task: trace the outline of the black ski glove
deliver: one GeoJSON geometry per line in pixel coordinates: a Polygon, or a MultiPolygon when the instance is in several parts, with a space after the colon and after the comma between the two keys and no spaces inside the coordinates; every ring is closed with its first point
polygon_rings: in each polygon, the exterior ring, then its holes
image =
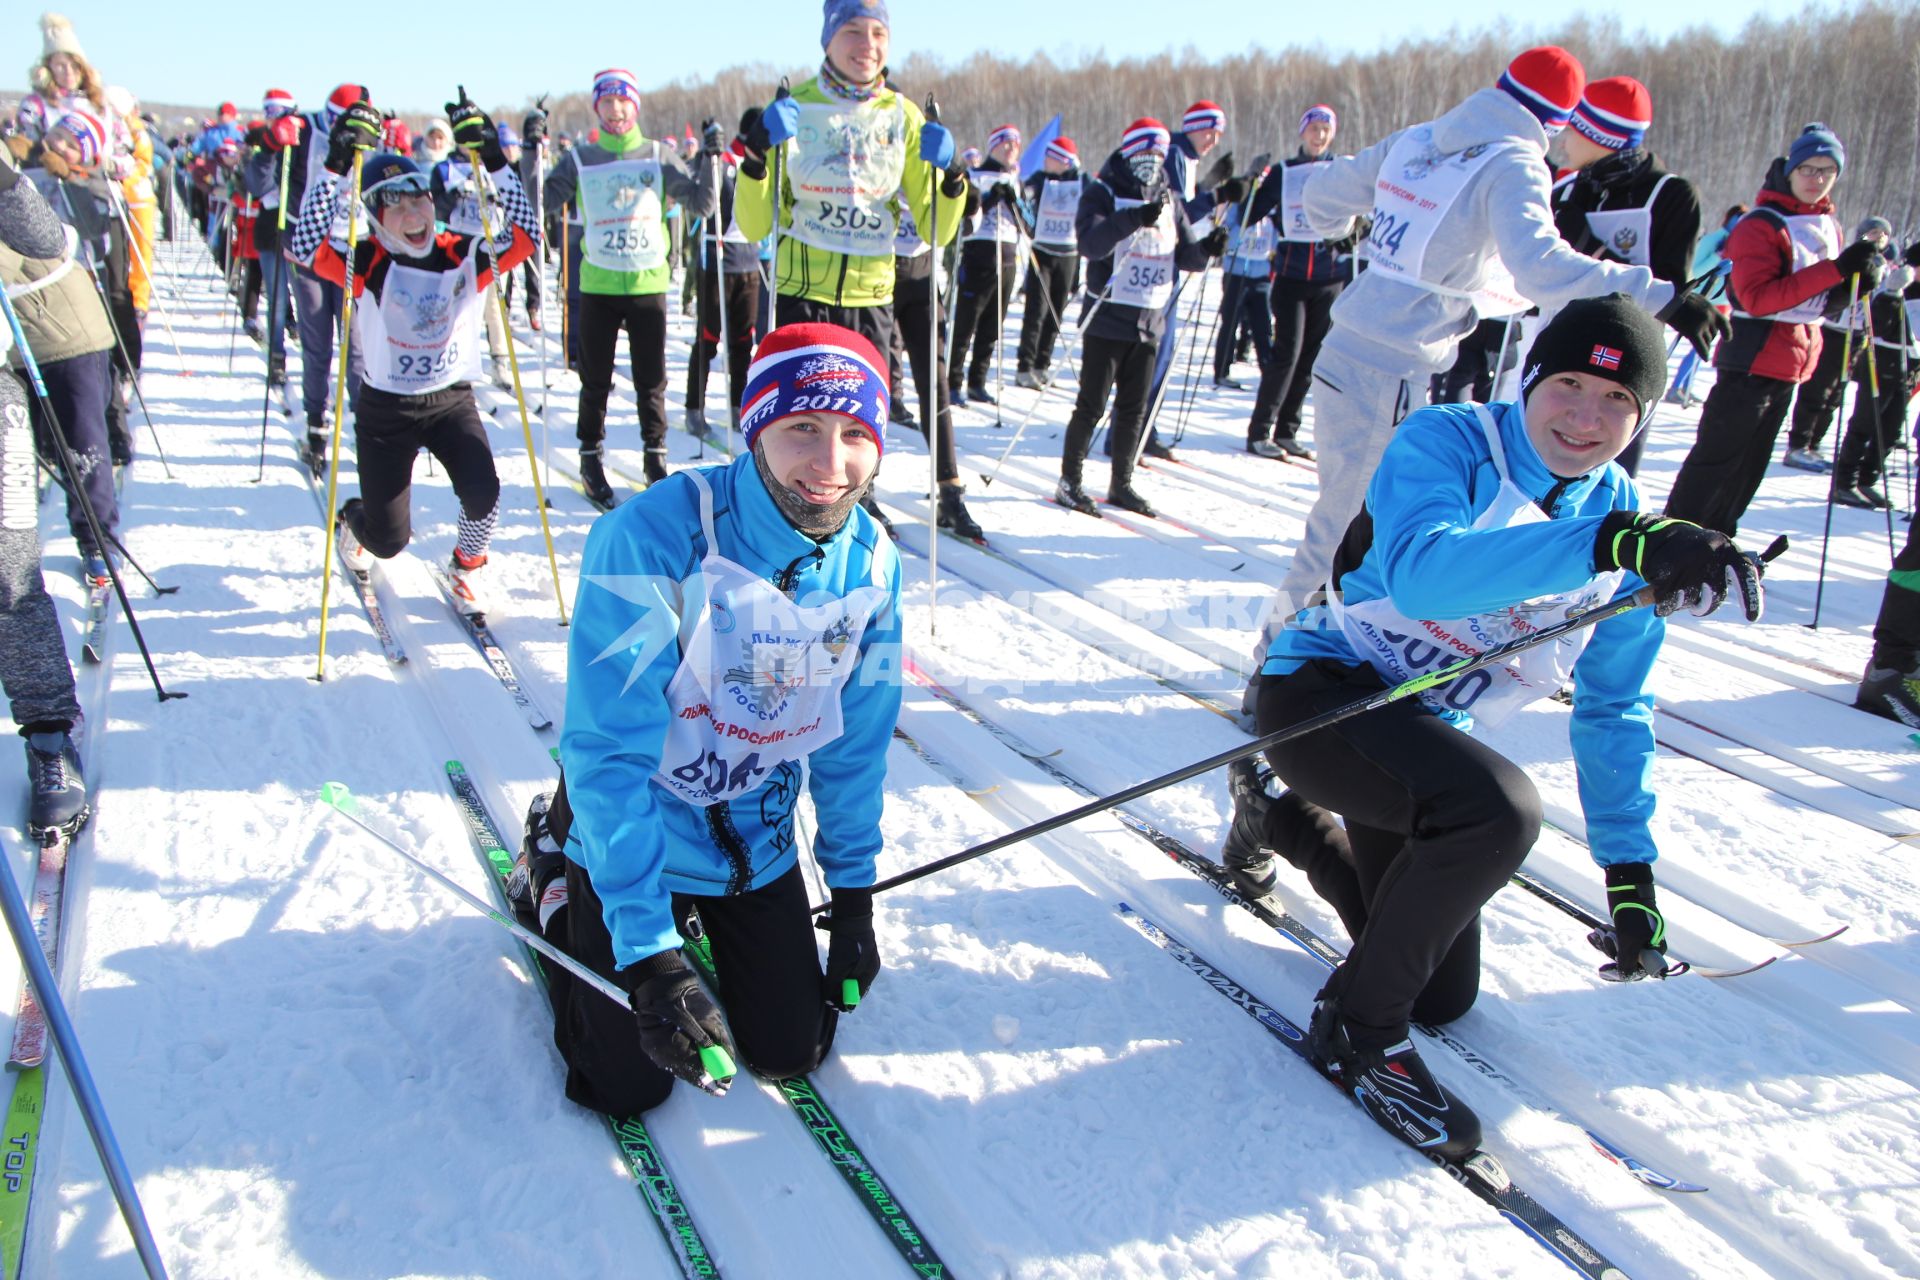
{"type": "Polygon", "coordinates": [[[1198,185],[1200,191],[1212,191],[1232,177],[1233,171],[1233,157],[1230,151],[1221,154],[1211,165],[1198,185]]]}
{"type": "Polygon", "coordinates": [[[529,150],[535,150],[548,136],[547,113],[537,109],[528,113],[524,118],[521,132],[524,146],[529,150]]]}
{"type": "Polygon", "coordinates": [[[842,1012],[851,1012],[865,995],[880,971],[881,965],[873,925],[871,888],[836,888],[831,890],[831,907],[817,927],[831,934],[824,978],[824,998],[830,1006],[842,1012]]]}
{"type": "Polygon", "coordinates": [[[638,1021],[642,1049],[657,1066],[715,1096],[724,1094],[735,1072],[735,1047],[718,1010],[698,982],[680,950],[676,949],[653,955],[615,974],[629,992],[629,1003],[638,1021]]]}
{"type": "Polygon", "coordinates": [[[1218,258],[1224,254],[1228,244],[1229,236],[1225,228],[1217,227],[1199,242],[1201,248],[1212,258],[1218,258]]]}
{"type": "Polygon", "coordinates": [[[245,136],[245,145],[250,148],[257,149],[270,149],[272,145],[272,137],[266,122],[257,122],[249,127],[245,136]]]}
{"type": "Polygon", "coordinates": [[[966,184],[965,195],[965,202],[962,217],[967,218],[975,216],[982,210],[984,203],[983,199],[977,187],[970,182],[966,184]]]}
{"type": "Polygon", "coordinates": [[[1881,281],[1885,267],[1885,259],[1879,248],[1870,241],[1863,239],[1855,242],[1840,251],[1834,260],[1844,282],[1855,275],[1861,277],[1860,292],[1864,296],[1870,293],[1881,281]]]}
{"type": "Polygon", "coordinates": [[[351,168],[355,151],[370,152],[376,149],[382,136],[383,118],[364,97],[352,105],[337,118],[329,132],[324,168],[337,175],[345,175],[351,168]]]}
{"type": "Polygon", "coordinates": [[[1657,904],[1652,866],[1644,862],[1611,865],[1604,869],[1612,927],[1596,929],[1589,934],[1589,942],[1609,957],[1611,961],[1598,970],[1607,981],[1621,982],[1667,977],[1665,922],[1657,904]]]}
{"type": "Polygon", "coordinates": [[[481,165],[489,172],[496,172],[508,163],[498,140],[497,130],[487,113],[474,104],[461,85],[459,102],[444,104],[456,147],[463,151],[476,150],[481,165]]]}
{"type": "Polygon", "coordinates": [[[701,123],[701,154],[718,157],[725,149],[727,140],[726,131],[718,121],[712,118],[708,118],[701,123]]]}
{"type": "Polygon", "coordinates": [[[1717,610],[1729,594],[1738,593],[1747,621],[1759,621],[1765,601],[1759,558],[1743,553],[1725,534],[1666,516],[1616,510],[1603,518],[1595,541],[1594,564],[1599,573],[1622,569],[1638,574],[1657,592],[1656,613],[1664,617],[1685,608],[1700,617],[1717,610]]]}
{"type": "Polygon", "coordinates": [[[1687,339],[1702,360],[1710,359],[1714,343],[1731,332],[1728,321],[1711,302],[1697,292],[1677,290],[1673,299],[1656,313],[1656,318],[1687,339]]]}
{"type": "Polygon", "coordinates": [[[1160,187],[1149,195],[1135,211],[1138,216],[1137,226],[1142,228],[1155,225],[1166,209],[1169,201],[1169,195],[1166,187],[1160,187]]]}
{"type": "Polygon", "coordinates": [[[959,198],[965,190],[971,186],[966,169],[957,163],[944,170],[940,190],[942,195],[949,200],[959,198]]]}
{"type": "Polygon", "coordinates": [[[1237,206],[1246,197],[1248,182],[1244,177],[1230,177],[1216,189],[1216,201],[1222,205],[1237,206]]]}

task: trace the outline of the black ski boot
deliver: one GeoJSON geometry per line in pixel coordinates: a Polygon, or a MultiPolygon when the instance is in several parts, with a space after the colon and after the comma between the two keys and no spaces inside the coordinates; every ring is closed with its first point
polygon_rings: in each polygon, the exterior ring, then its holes
{"type": "Polygon", "coordinates": [[[919,424],[908,403],[902,399],[890,396],[889,421],[895,424],[909,428],[918,428],[919,424]]]}
{"type": "Polygon", "coordinates": [[[1229,787],[1234,803],[1233,817],[1223,847],[1221,860],[1240,892],[1255,900],[1272,894],[1277,882],[1277,861],[1268,836],[1268,819],[1273,802],[1267,791],[1260,767],[1253,758],[1247,758],[1229,765],[1229,787]]]}
{"type": "Polygon", "coordinates": [[[29,833],[45,845],[59,838],[71,838],[88,819],[90,811],[85,780],[70,730],[54,728],[29,734],[26,739],[26,751],[31,792],[28,826],[29,833]]]}
{"type": "Polygon", "coordinates": [[[1175,457],[1171,449],[1160,440],[1156,430],[1150,433],[1142,452],[1144,457],[1166,461],[1174,461],[1175,457]]]}
{"type": "Polygon", "coordinates": [[[323,477],[326,471],[328,438],[322,429],[310,425],[306,435],[305,445],[301,457],[315,477],[323,477]]]}
{"type": "Polygon", "coordinates": [[[643,463],[643,474],[649,486],[668,478],[669,473],[666,466],[666,450],[662,448],[650,448],[645,451],[643,463]]]}
{"type": "Polygon", "coordinates": [[[1407,1144],[1458,1161],[1478,1150],[1483,1129],[1475,1113],[1433,1077],[1403,1027],[1399,1037],[1380,1047],[1354,1043],[1338,997],[1330,997],[1324,989],[1317,1000],[1309,1028],[1308,1047],[1331,1079],[1349,1092],[1376,1124],[1407,1144]]]}
{"type": "Polygon", "coordinates": [[[581,449],[579,453],[580,476],[582,487],[589,501],[603,510],[611,510],[616,503],[616,497],[602,466],[601,449],[596,446],[581,449]]]}
{"type": "Polygon", "coordinates": [[[1904,724],[1913,729],[1920,729],[1920,664],[1905,673],[1893,667],[1869,668],[1858,688],[1854,705],[1858,709],[1904,724]]]}
{"type": "Polygon", "coordinates": [[[966,400],[970,403],[993,405],[998,403],[987,386],[982,382],[969,381],[966,391],[966,400]]]}
{"type": "Polygon", "coordinates": [[[984,531],[970,515],[963,501],[964,485],[943,483],[938,486],[939,496],[936,522],[937,528],[949,530],[958,536],[983,545],[987,542],[984,531]]]}
{"type": "Polygon", "coordinates": [[[1079,480],[1063,476],[1058,482],[1054,498],[1057,504],[1085,515],[1102,518],[1097,506],[1082,488],[1079,480]]]}
{"type": "Polygon", "coordinates": [[[1108,502],[1112,505],[1127,511],[1153,519],[1157,514],[1145,498],[1133,489],[1129,481],[1121,480],[1111,483],[1108,494],[1108,502]]]}
{"type": "Polygon", "coordinates": [[[697,437],[706,437],[710,432],[710,427],[703,408],[690,405],[685,410],[684,422],[686,429],[689,433],[697,437]]]}
{"type": "Polygon", "coordinates": [[[568,903],[568,890],[565,878],[565,856],[559,843],[549,829],[548,818],[551,795],[537,794],[530,803],[525,824],[522,848],[507,881],[507,894],[517,919],[525,927],[547,936],[549,921],[568,903]]]}

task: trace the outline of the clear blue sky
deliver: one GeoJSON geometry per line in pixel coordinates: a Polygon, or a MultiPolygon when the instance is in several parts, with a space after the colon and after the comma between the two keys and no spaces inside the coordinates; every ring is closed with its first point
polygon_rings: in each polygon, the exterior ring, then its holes
{"type": "MultiPolygon", "coordinates": [[[[85,51],[106,78],[154,101],[211,103],[226,97],[255,110],[266,87],[286,88],[310,108],[341,80],[367,83],[381,107],[433,113],[462,81],[484,105],[585,88],[594,70],[623,64],[647,87],[752,62],[797,64],[817,59],[821,7],[811,0],[693,0],[622,4],[614,0],[452,0],[448,3],[280,3],[171,7],[144,0],[25,0],[8,6],[0,87],[19,89],[41,46],[36,14],[48,6],[70,17],[85,51]]],[[[889,0],[896,60],[921,51],[954,63],[985,47],[1016,57],[1043,48],[1058,60],[1100,50],[1113,57],[1147,55],[1191,45],[1208,58],[1317,42],[1336,52],[1368,50],[1458,27],[1537,23],[1542,6],[1506,0],[1465,0],[1447,8],[1425,0],[1372,0],[1364,5],[1216,3],[1191,9],[1145,0],[1106,0],[1096,5],[1067,0],[889,0]],[[1204,14],[1200,22],[1168,22],[1166,14],[1204,14]]],[[[1617,17],[1626,28],[1669,34],[1700,24],[1734,31],[1754,14],[1786,15],[1803,7],[1788,0],[1731,0],[1705,5],[1663,0],[1616,0],[1583,11],[1617,17]]]]}

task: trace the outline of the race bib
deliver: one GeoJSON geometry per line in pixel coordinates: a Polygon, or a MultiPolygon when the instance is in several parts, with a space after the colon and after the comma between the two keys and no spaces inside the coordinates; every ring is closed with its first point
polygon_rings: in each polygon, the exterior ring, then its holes
{"type": "Polygon", "coordinates": [[[907,120],[905,110],[897,99],[887,106],[865,103],[801,103],[799,129],[786,153],[787,182],[792,196],[791,235],[816,249],[860,257],[891,256],[896,223],[890,204],[905,171],[907,120]]]}
{"type": "Polygon", "coordinates": [[[662,214],[660,162],[655,158],[582,165],[579,170],[579,194],[583,224],[582,252],[589,263],[604,270],[625,273],[652,271],[667,261],[667,239],[662,214]]]}

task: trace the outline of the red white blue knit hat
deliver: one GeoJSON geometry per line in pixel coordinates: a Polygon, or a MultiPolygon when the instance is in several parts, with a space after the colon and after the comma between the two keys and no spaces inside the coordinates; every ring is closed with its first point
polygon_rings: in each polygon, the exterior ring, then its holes
{"type": "Polygon", "coordinates": [[[987,141],[987,151],[990,153],[1002,145],[1009,143],[1018,148],[1022,141],[1020,130],[1013,124],[1004,124],[992,130],[987,141]]]}
{"type": "Polygon", "coordinates": [[[1046,148],[1046,157],[1071,165],[1077,165],[1079,159],[1076,146],[1071,138],[1063,135],[1050,141],[1046,148]]]}
{"type": "Polygon", "coordinates": [[[1652,106],[1649,92],[1643,84],[1633,78],[1621,76],[1602,79],[1589,83],[1571,118],[1571,124],[1580,133],[1602,147],[1618,151],[1631,149],[1640,146],[1652,121],[1652,106]]]}
{"type": "Polygon", "coordinates": [[[618,68],[610,68],[595,73],[592,88],[592,99],[595,105],[605,96],[622,96],[639,105],[640,93],[636,79],[630,71],[618,68]]]}
{"type": "Polygon", "coordinates": [[[106,130],[100,121],[88,112],[70,109],[60,114],[53,122],[52,128],[63,128],[77,140],[81,154],[80,165],[90,168],[98,163],[105,151],[107,140],[106,130]]]}
{"type": "Polygon", "coordinates": [[[1543,46],[1527,50],[1515,57],[1497,82],[1497,87],[1509,94],[1536,117],[1550,136],[1565,127],[1585,88],[1585,70],[1571,52],[1557,46],[1543,46]]]}
{"type": "Polygon", "coordinates": [[[777,327],[762,341],[749,368],[740,417],[741,428],[749,450],[761,429],[784,418],[807,413],[825,413],[849,418],[867,428],[883,453],[889,409],[888,364],[865,337],[844,327],[825,323],[802,323],[777,327]]]}
{"type": "Polygon", "coordinates": [[[1308,125],[1316,121],[1324,122],[1331,128],[1337,130],[1337,117],[1333,108],[1325,104],[1316,104],[1305,111],[1300,119],[1297,133],[1303,133],[1308,125]]]}
{"type": "Polygon", "coordinates": [[[1122,157],[1129,158],[1137,154],[1151,150],[1165,154],[1170,144],[1170,133],[1164,124],[1154,118],[1140,118],[1129,125],[1123,135],[1119,151],[1122,157]]]}
{"type": "Polygon", "coordinates": [[[267,90],[263,98],[262,109],[263,114],[269,121],[291,113],[296,109],[296,102],[292,94],[283,89],[274,88],[267,90]]]}
{"type": "Polygon", "coordinates": [[[1226,124],[1226,116],[1224,110],[1213,102],[1202,100],[1194,103],[1187,110],[1183,118],[1182,127],[1183,132],[1190,133],[1209,129],[1224,131],[1226,124]]]}

